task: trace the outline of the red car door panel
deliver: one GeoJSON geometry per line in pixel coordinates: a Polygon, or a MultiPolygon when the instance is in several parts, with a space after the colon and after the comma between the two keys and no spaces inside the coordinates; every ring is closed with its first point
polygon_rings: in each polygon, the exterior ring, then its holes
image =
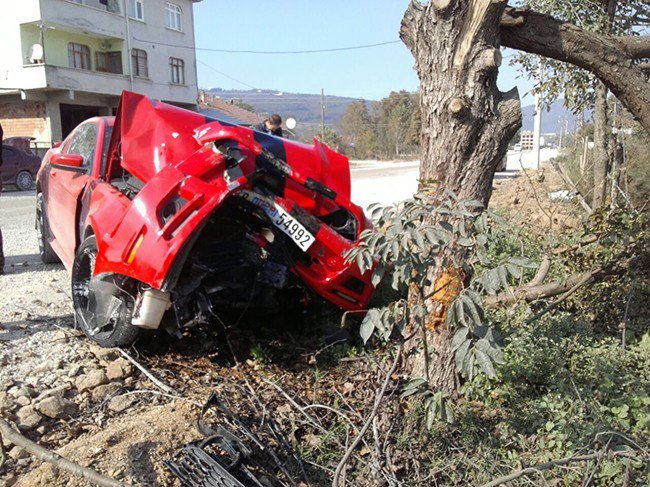
{"type": "Polygon", "coordinates": [[[51,164],[50,171],[50,188],[47,209],[50,228],[55,238],[53,245],[67,268],[71,268],[74,258],[74,253],[78,243],[78,210],[80,198],[85,187],[92,178],[92,172],[97,152],[101,153],[101,145],[98,140],[99,126],[93,122],[88,122],[78,127],[73,135],[64,152],[68,154],[78,154],[84,156],[84,165],[80,168],[65,167],[51,164]]]}

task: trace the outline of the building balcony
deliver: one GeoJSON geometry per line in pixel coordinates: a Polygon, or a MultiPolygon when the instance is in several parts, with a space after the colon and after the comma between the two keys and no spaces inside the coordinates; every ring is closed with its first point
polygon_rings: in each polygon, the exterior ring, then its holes
{"type": "Polygon", "coordinates": [[[106,38],[117,38],[124,39],[126,30],[124,17],[120,9],[122,1],[114,0],[108,0],[108,7],[102,4],[97,0],[41,0],[41,20],[48,28],[59,29],[85,35],[106,38]]]}

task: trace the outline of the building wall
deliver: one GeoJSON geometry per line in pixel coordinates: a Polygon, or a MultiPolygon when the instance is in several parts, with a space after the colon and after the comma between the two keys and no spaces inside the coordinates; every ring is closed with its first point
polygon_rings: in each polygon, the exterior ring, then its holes
{"type": "MultiPolygon", "coordinates": [[[[124,15],[100,8],[99,0],[83,0],[86,5],[81,5],[71,0],[16,0],[0,19],[3,44],[0,50],[0,119],[15,120],[15,129],[29,132],[17,134],[35,136],[42,141],[59,140],[61,135],[60,103],[97,107],[108,115],[117,104],[120,93],[124,90],[133,90],[151,98],[196,109],[198,91],[193,24],[193,0],[169,0],[182,8],[182,32],[166,28],[166,0],[145,0],[144,5],[144,22],[131,18],[127,24],[124,15]],[[92,71],[68,67],[68,45],[71,41],[90,47],[92,71]],[[121,51],[123,74],[96,72],[96,51],[121,51]],[[149,77],[145,79],[130,77],[131,59],[128,47],[143,49],[147,52],[149,77]],[[170,57],[184,59],[185,84],[171,84],[170,57]],[[30,47],[42,40],[45,53],[45,64],[29,64],[30,47]],[[15,109],[24,104],[25,115],[21,116],[15,109]],[[42,35],[38,25],[42,20],[44,27],[42,35]],[[33,116],[35,107],[39,107],[38,116],[33,116]]],[[[121,5],[124,0],[114,0],[113,7],[121,5]]]]}
{"type": "Polygon", "coordinates": [[[129,24],[131,37],[131,47],[146,50],[149,63],[149,80],[134,79],[134,90],[160,100],[186,104],[190,99],[192,104],[196,104],[198,96],[198,84],[196,72],[196,61],[194,47],[193,10],[191,0],[170,0],[182,8],[182,33],[166,27],[166,15],[165,8],[166,0],[152,0],[144,2],[144,22],[132,19],[129,24]],[[169,57],[184,59],[185,65],[185,85],[171,85],[171,69],[169,63],[169,57]]]}
{"type": "Polygon", "coordinates": [[[42,102],[16,101],[3,101],[0,98],[0,122],[3,128],[5,138],[16,136],[26,136],[35,137],[39,140],[49,140],[49,126],[46,119],[46,104],[42,102]]]}

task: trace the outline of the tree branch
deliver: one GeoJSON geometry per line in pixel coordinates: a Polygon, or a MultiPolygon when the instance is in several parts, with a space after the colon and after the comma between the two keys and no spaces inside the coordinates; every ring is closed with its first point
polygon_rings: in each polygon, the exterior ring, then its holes
{"type": "Polygon", "coordinates": [[[501,22],[501,42],[503,46],[535,54],[569,63],[589,71],[599,78],[642,124],[650,134],[650,86],[642,70],[632,64],[632,59],[637,56],[644,56],[650,48],[650,36],[628,37],[611,37],[584,30],[573,24],[533,11],[508,7],[503,14],[501,22]]]}
{"type": "Polygon", "coordinates": [[[588,455],[572,456],[551,461],[531,467],[526,468],[512,473],[508,475],[500,477],[480,486],[483,487],[496,487],[504,483],[509,482],[523,476],[539,472],[541,470],[547,470],[559,466],[561,466],[576,462],[584,462],[602,458],[606,456],[615,457],[620,456],[631,457],[630,453],[626,451],[615,451],[608,454],[608,450],[602,450],[588,455]]]}
{"type": "Polygon", "coordinates": [[[608,270],[600,267],[590,271],[578,274],[574,274],[564,281],[555,281],[545,284],[534,286],[527,285],[511,292],[503,292],[493,296],[489,296],[485,298],[484,302],[487,307],[491,307],[506,306],[522,300],[529,302],[551,297],[571,291],[571,293],[575,292],[578,288],[599,277],[607,275],[613,275],[621,272],[619,268],[608,270]]]}
{"type": "Polygon", "coordinates": [[[43,461],[50,463],[59,469],[64,470],[75,475],[80,476],[93,483],[101,487],[124,487],[123,483],[102,475],[95,471],[69,461],[62,457],[56,453],[44,448],[25,437],[17,431],[12,428],[8,422],[0,417],[0,432],[2,436],[15,445],[25,450],[43,461]]]}

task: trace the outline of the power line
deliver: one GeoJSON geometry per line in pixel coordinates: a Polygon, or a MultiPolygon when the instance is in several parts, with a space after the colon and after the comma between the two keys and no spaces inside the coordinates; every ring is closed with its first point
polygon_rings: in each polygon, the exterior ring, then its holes
{"type": "Polygon", "coordinates": [[[236,82],[241,84],[244,86],[257,90],[258,88],[247,83],[237,79],[225,73],[202,61],[198,59],[197,58],[197,62],[229,79],[236,82]]]}
{"type": "Polygon", "coordinates": [[[192,46],[180,45],[159,42],[141,39],[134,37],[132,38],[140,42],[162,45],[169,47],[184,48],[199,51],[215,52],[235,54],[250,54],[273,55],[306,54],[336,52],[371,48],[394,44],[401,43],[400,40],[389,41],[370,44],[332,48],[309,50],[281,51],[268,51],[246,50],[238,50],[196,47],[192,46]]]}

